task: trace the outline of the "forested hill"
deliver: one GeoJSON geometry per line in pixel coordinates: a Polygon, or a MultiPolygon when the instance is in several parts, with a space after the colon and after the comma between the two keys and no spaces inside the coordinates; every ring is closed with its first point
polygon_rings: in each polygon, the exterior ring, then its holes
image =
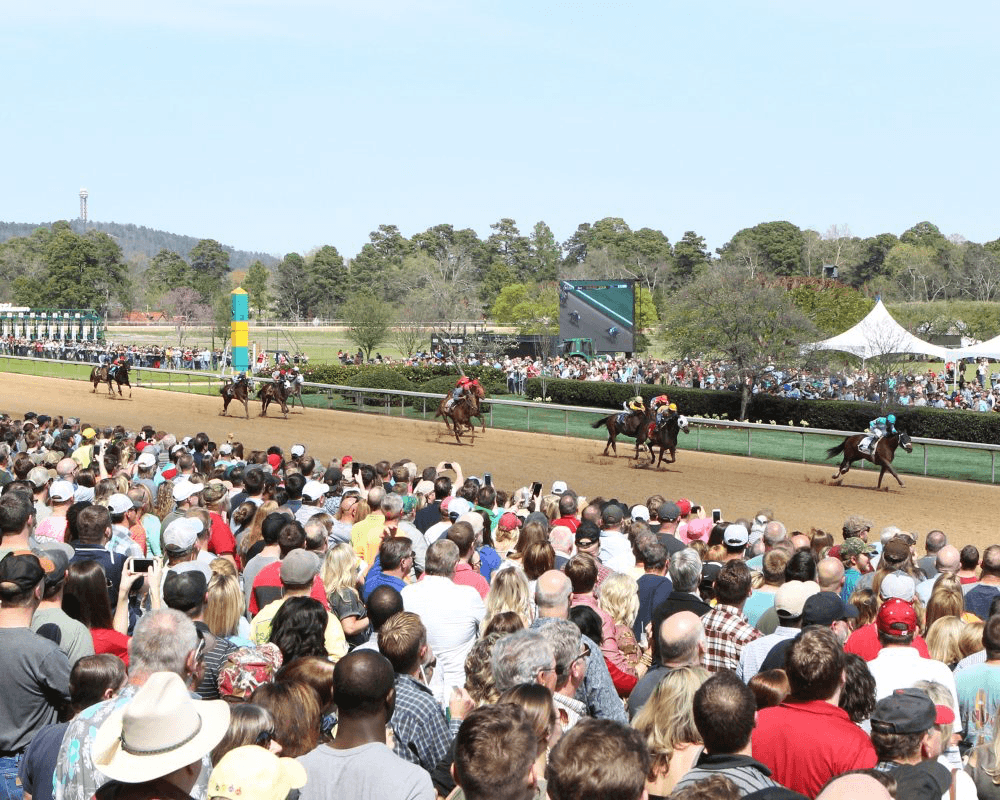
{"type": "MultiPolygon", "coordinates": [[[[186,260],[199,239],[194,237],[170,233],[132,224],[110,223],[88,221],[86,229],[99,231],[113,236],[121,248],[125,259],[130,261],[135,257],[153,258],[163,248],[175,252],[186,260]]],[[[275,265],[281,260],[269,254],[239,250],[227,245],[222,245],[230,255],[229,268],[234,271],[247,270],[253,261],[260,260],[267,268],[275,265]]],[[[37,228],[51,228],[53,223],[26,223],[0,222],[0,242],[16,237],[28,237],[37,228]]],[[[74,220],[69,223],[75,232],[83,233],[83,223],[79,220],[74,220]]]]}

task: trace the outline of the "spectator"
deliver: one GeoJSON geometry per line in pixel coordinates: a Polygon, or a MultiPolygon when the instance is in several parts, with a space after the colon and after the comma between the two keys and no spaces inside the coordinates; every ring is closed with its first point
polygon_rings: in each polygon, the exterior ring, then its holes
{"type": "Polygon", "coordinates": [[[348,543],[337,543],[328,550],[323,560],[322,577],[332,613],[339,619],[349,645],[353,647],[364,643],[368,638],[370,627],[367,611],[356,589],[359,575],[356,555],[348,543]]]}
{"type": "Polygon", "coordinates": [[[263,683],[256,688],[250,698],[250,702],[269,711],[274,720],[273,738],[281,747],[281,753],[288,757],[297,758],[312,751],[319,741],[321,732],[321,713],[320,698],[312,687],[303,682],[285,680],[263,683]]]}
{"type": "Polygon", "coordinates": [[[917,584],[916,592],[921,601],[926,605],[930,598],[938,577],[942,574],[947,574],[955,577],[961,587],[961,581],[956,578],[960,565],[960,555],[958,549],[950,545],[945,545],[937,552],[935,560],[935,572],[933,576],[917,584]]]}
{"type": "Polygon", "coordinates": [[[557,666],[553,649],[547,638],[536,630],[522,630],[501,637],[494,647],[491,659],[494,680],[498,691],[502,693],[521,683],[538,683],[551,690],[555,688],[557,676],[557,666]]]}
{"type": "Polygon", "coordinates": [[[584,703],[576,699],[576,695],[585,677],[590,651],[588,646],[582,642],[582,634],[575,625],[567,620],[558,619],[538,629],[552,647],[555,659],[556,679],[553,698],[557,715],[563,731],[568,730],[582,717],[587,716],[587,708],[584,703]]]}
{"type": "Polygon", "coordinates": [[[831,631],[805,630],[794,642],[786,657],[786,668],[791,694],[781,706],[760,710],[752,737],[753,755],[772,770],[773,779],[792,790],[814,798],[830,778],[852,769],[873,767],[877,759],[868,736],[849,720],[847,713],[838,706],[842,685],[845,659],[843,650],[831,631]]]}
{"type": "MultiPolygon", "coordinates": [[[[859,627],[849,636],[844,648],[846,652],[855,653],[870,661],[876,657],[881,649],[876,620],[859,627]]],[[[911,604],[915,597],[915,583],[910,576],[901,573],[888,576],[879,588],[879,596],[883,603],[895,598],[911,604]]],[[[918,633],[913,636],[913,645],[923,658],[929,658],[929,653],[926,643],[918,633]]]]}
{"type": "Polygon", "coordinates": [[[381,542],[375,562],[366,574],[362,599],[366,600],[372,591],[380,586],[389,586],[401,592],[406,585],[406,579],[414,569],[414,552],[412,542],[408,537],[397,536],[387,538],[381,542]]]}
{"type": "Polygon", "coordinates": [[[757,709],[770,708],[780,705],[788,696],[790,688],[786,673],[783,669],[773,669],[756,673],[747,684],[749,689],[753,692],[757,709]]]}
{"type": "MultiPolygon", "coordinates": [[[[743,606],[750,594],[751,577],[749,569],[744,562],[733,560],[725,563],[715,581],[716,606],[702,618],[706,641],[703,664],[709,672],[717,672],[724,669],[734,671],[739,667],[743,647],[761,637],[761,633],[749,625],[742,613],[743,606]]],[[[727,533],[727,537],[734,542],[737,537],[727,533]]],[[[740,528],[746,533],[744,526],[730,526],[740,528]]]]}
{"type": "Polygon", "coordinates": [[[763,575],[764,584],[754,589],[751,595],[744,604],[743,612],[749,624],[755,626],[762,615],[774,606],[776,594],[784,582],[784,571],[789,558],[789,553],[785,547],[775,547],[763,555],[760,569],[763,575]]]}
{"type": "Polygon", "coordinates": [[[680,611],[665,619],[659,630],[659,642],[660,662],[650,668],[629,696],[629,713],[632,720],[639,713],[660,681],[673,670],[682,667],[701,665],[705,650],[705,632],[700,618],[691,611],[680,611]]]}
{"type": "Polygon", "coordinates": [[[390,797],[402,800],[435,800],[435,791],[426,771],[399,758],[385,744],[386,731],[394,709],[394,674],[392,666],[384,656],[373,652],[361,651],[348,654],[337,664],[334,675],[334,701],[338,709],[339,721],[336,739],[330,744],[322,744],[298,760],[307,772],[307,782],[300,794],[301,800],[335,800],[347,796],[361,800],[383,800],[390,797]]]}
{"type": "Polygon", "coordinates": [[[287,757],[281,758],[259,746],[251,744],[230,750],[217,763],[212,772],[208,787],[208,798],[224,800],[286,800],[292,793],[305,785],[307,777],[304,767],[295,760],[287,757]]]}
{"type": "Polygon", "coordinates": [[[455,744],[454,776],[466,800],[529,800],[536,795],[540,778],[534,757],[538,746],[535,733],[525,712],[518,706],[510,702],[478,709],[470,713],[459,729],[455,744]],[[497,748],[497,742],[503,742],[503,748],[497,748]]]}
{"type": "Polygon", "coordinates": [[[939,571],[937,567],[937,557],[943,547],[948,545],[947,536],[941,530],[932,530],[927,535],[925,539],[925,556],[918,560],[917,565],[928,579],[932,579],[936,577],[939,571]]]}
{"type": "Polygon", "coordinates": [[[742,797],[757,791],[779,786],[770,776],[772,771],[752,757],[751,736],[755,723],[756,707],[753,692],[730,671],[725,670],[708,678],[694,695],[693,717],[704,746],[704,751],[693,768],[679,780],[675,788],[681,789],[713,775],[724,775],[736,784],[742,797]]]}
{"type": "Polygon", "coordinates": [[[861,657],[854,654],[845,654],[845,681],[839,701],[839,706],[846,711],[851,721],[859,725],[865,723],[869,718],[876,705],[876,687],[874,678],[868,668],[868,664],[861,657]]]}
{"type": "Polygon", "coordinates": [[[638,546],[640,556],[642,560],[644,572],[638,579],[638,592],[639,606],[633,626],[633,633],[638,641],[644,641],[646,626],[651,623],[653,610],[667,600],[673,589],[672,581],[666,575],[668,554],[662,544],[643,540],[638,546]]]}
{"type": "Polygon", "coordinates": [[[520,617],[524,627],[530,626],[534,617],[534,606],[528,580],[523,571],[515,566],[496,571],[485,600],[485,615],[482,630],[498,615],[506,613],[515,613],[520,617]]]}
{"type": "Polygon", "coordinates": [[[982,633],[982,641],[986,656],[986,662],[968,668],[955,674],[955,680],[965,745],[968,749],[989,744],[993,741],[1000,704],[1000,614],[988,618],[982,633]]]}
{"type": "Polygon", "coordinates": [[[870,558],[877,553],[876,548],[859,537],[848,537],[839,548],[839,557],[844,568],[844,584],[841,590],[841,597],[847,601],[855,590],[862,576],[869,573],[871,568],[870,558]]]}
{"type": "Polygon", "coordinates": [[[402,597],[397,590],[389,586],[381,586],[373,591],[368,599],[367,608],[371,625],[371,630],[368,640],[363,644],[359,645],[357,649],[371,649],[378,653],[378,633],[385,622],[404,609],[402,597]]]}
{"type": "Polygon", "coordinates": [[[225,735],[211,753],[212,765],[217,766],[222,758],[232,750],[249,745],[258,745],[273,753],[280,753],[282,747],[274,738],[275,721],[270,711],[261,706],[247,702],[231,706],[229,726],[225,735]]]}
{"type": "Polygon", "coordinates": [[[695,724],[693,712],[694,695],[710,674],[700,667],[681,667],[672,671],[661,680],[642,709],[634,718],[631,725],[645,737],[652,763],[646,787],[650,796],[665,797],[671,793],[680,779],[692,768],[701,751],[701,736],[695,724]]]}
{"type": "Polygon", "coordinates": [[[650,757],[642,736],[638,731],[610,720],[587,720],[581,721],[565,735],[551,752],[546,770],[547,792],[550,800],[577,800],[585,797],[589,800],[637,800],[644,795],[645,782],[650,766],[650,757]]]}
{"type": "Polygon", "coordinates": [[[802,614],[806,600],[819,589],[816,584],[797,581],[790,581],[783,584],[776,593],[774,606],[780,622],[774,633],[762,637],[745,645],[740,655],[740,662],[735,672],[747,683],[759,672],[773,648],[781,642],[789,641],[799,634],[802,626],[802,614]]]}
{"type": "Polygon", "coordinates": [[[988,615],[989,605],[993,598],[1000,594],[1000,545],[992,545],[983,550],[979,584],[970,588],[965,595],[965,609],[985,621],[988,615]]]}
{"type": "Polygon", "coordinates": [[[94,644],[89,630],[82,622],[69,616],[63,609],[63,599],[69,567],[69,560],[62,550],[44,550],[36,552],[40,559],[44,558],[46,570],[41,601],[31,620],[31,630],[56,643],[59,648],[67,657],[71,668],[81,657],[94,655],[94,644]]]}
{"type": "Polygon", "coordinates": [[[659,660],[659,640],[657,634],[664,620],[673,614],[685,610],[690,611],[699,617],[705,616],[712,608],[698,596],[697,592],[702,576],[702,560],[692,548],[685,548],[671,556],[670,561],[669,573],[673,586],[673,590],[664,603],[654,609],[651,621],[654,634],[652,645],[652,660],[655,665],[659,660]]]}

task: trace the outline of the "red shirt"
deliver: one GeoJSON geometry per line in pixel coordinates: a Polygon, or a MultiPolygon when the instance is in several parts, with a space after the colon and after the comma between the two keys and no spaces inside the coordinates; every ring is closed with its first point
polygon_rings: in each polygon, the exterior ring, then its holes
{"type": "Polygon", "coordinates": [[[111,654],[119,657],[124,663],[127,669],[129,664],[128,645],[129,637],[113,629],[90,629],[94,646],[95,654],[111,654]]]}
{"type": "Polygon", "coordinates": [[[814,798],[830,778],[851,770],[873,768],[878,761],[873,745],[862,729],[850,721],[847,712],[822,700],[802,703],[786,703],[759,711],[752,735],[753,757],[771,769],[773,779],[787,788],[814,798]]]}
{"type": "MultiPolygon", "coordinates": [[[[281,560],[268,565],[261,570],[254,580],[250,596],[249,611],[254,616],[261,608],[257,600],[257,588],[276,588],[280,591],[273,600],[280,596],[281,583],[280,578],[280,572],[281,560]]],[[[318,574],[314,579],[310,597],[320,601],[327,610],[329,610],[328,598],[321,578],[318,574]]]]}
{"type": "Polygon", "coordinates": [[[237,562],[237,568],[241,564],[236,553],[236,545],[235,538],[229,526],[217,512],[210,512],[211,526],[208,547],[209,552],[218,555],[233,555],[237,562]]]}
{"type": "MultiPolygon", "coordinates": [[[[845,652],[859,655],[867,661],[872,661],[882,648],[878,640],[876,623],[872,622],[865,625],[853,632],[845,644],[845,652]]],[[[924,658],[930,658],[929,651],[925,641],[917,633],[913,640],[912,645],[920,654],[924,658]]]]}
{"type": "Polygon", "coordinates": [[[560,525],[568,527],[575,534],[580,524],[580,520],[573,516],[569,517],[562,517],[553,521],[551,527],[559,526],[560,525]]]}
{"type": "Polygon", "coordinates": [[[489,590],[489,584],[481,574],[477,571],[473,570],[470,564],[463,561],[459,561],[452,579],[455,584],[469,586],[477,590],[481,597],[485,600],[489,590]]]}

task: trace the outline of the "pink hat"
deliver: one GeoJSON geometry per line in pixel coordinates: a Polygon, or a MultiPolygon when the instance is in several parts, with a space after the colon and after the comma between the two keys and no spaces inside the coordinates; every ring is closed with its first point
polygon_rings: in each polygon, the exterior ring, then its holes
{"type": "Polygon", "coordinates": [[[707,542],[710,533],[714,525],[713,521],[709,518],[699,518],[690,520],[687,524],[686,530],[681,534],[681,538],[688,544],[692,541],[699,540],[707,542]]]}

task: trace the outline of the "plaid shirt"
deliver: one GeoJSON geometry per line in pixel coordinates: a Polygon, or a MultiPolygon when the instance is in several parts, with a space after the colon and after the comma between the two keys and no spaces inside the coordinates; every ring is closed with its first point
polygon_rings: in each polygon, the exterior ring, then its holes
{"type": "Polygon", "coordinates": [[[713,673],[726,669],[736,672],[739,666],[743,646],[761,637],[762,633],[750,625],[737,607],[719,604],[702,618],[706,636],[706,650],[704,655],[703,664],[708,671],[713,673]]]}
{"type": "Polygon", "coordinates": [[[449,753],[453,740],[462,720],[448,720],[428,687],[407,675],[397,674],[395,678],[396,701],[390,724],[394,734],[394,751],[398,756],[431,772],[443,757],[449,753]]]}

